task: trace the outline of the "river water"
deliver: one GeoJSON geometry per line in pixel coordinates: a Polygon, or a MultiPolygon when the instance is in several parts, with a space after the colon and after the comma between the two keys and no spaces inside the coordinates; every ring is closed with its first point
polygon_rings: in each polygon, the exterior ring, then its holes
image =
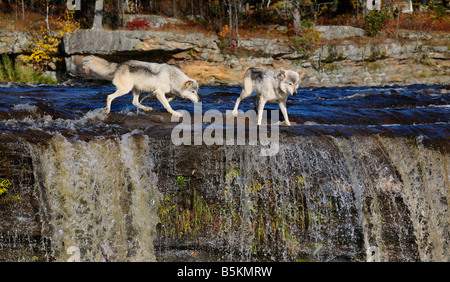
{"type": "MultiPolygon", "coordinates": [[[[410,85],[406,86],[358,87],[325,87],[299,88],[297,95],[288,98],[288,114],[297,125],[314,125],[318,128],[332,130],[336,127],[349,128],[354,127],[355,132],[367,132],[389,131],[396,135],[409,134],[422,135],[432,138],[448,133],[450,93],[447,86],[435,85],[410,85]]],[[[89,84],[74,84],[53,86],[5,85],[0,86],[1,103],[0,110],[2,121],[0,125],[3,130],[20,129],[27,125],[41,130],[50,129],[55,132],[65,127],[81,125],[85,127],[86,118],[90,120],[90,126],[107,127],[114,124],[102,124],[101,110],[105,107],[106,95],[114,92],[114,87],[89,84]],[[38,120],[31,118],[39,116],[38,120]],[[93,119],[94,115],[99,119],[93,119]]],[[[227,110],[232,110],[235,102],[240,93],[240,87],[201,87],[199,91],[203,112],[213,109],[226,113],[227,110]]],[[[152,116],[152,114],[139,111],[131,104],[132,94],[117,98],[113,103],[112,110],[114,114],[131,116],[142,115],[152,116]]],[[[161,104],[150,94],[143,93],[141,99],[143,104],[154,108],[155,111],[165,111],[161,104]]],[[[192,102],[179,98],[171,103],[175,110],[183,109],[192,113],[194,109],[192,102]]],[[[244,112],[255,108],[251,96],[239,106],[244,112]]],[[[267,110],[277,110],[279,106],[275,103],[265,105],[267,110]]],[[[301,127],[295,130],[308,130],[313,129],[301,127]]]]}
{"type": "MultiPolygon", "coordinates": [[[[12,191],[32,190],[29,202],[37,202],[36,216],[30,215],[29,208],[4,200],[2,207],[11,219],[0,224],[0,260],[17,260],[17,245],[29,236],[36,241],[19,252],[32,254],[42,260],[122,261],[235,260],[404,261],[448,261],[450,257],[449,176],[450,91],[448,85],[418,85],[366,87],[320,87],[300,88],[295,96],[289,98],[287,105],[292,127],[280,126],[280,147],[277,156],[261,157],[256,146],[176,146],[170,142],[170,132],[177,124],[170,121],[170,116],[151,94],[142,93],[142,104],[155,108],[152,112],[144,112],[131,105],[132,94],[113,100],[111,114],[103,114],[107,95],[115,91],[110,85],[72,83],[60,85],[38,85],[4,84],[0,86],[0,135],[10,141],[2,146],[3,162],[0,177],[12,179],[12,191]],[[13,140],[22,144],[24,156],[18,158],[13,140]],[[26,217],[38,227],[28,228],[26,217]]],[[[200,87],[202,111],[217,110],[224,114],[232,109],[241,89],[237,87],[200,87]]],[[[192,102],[178,99],[170,103],[175,110],[195,111],[192,102]]],[[[240,109],[247,111],[254,108],[252,98],[241,102],[240,109]]],[[[278,110],[278,104],[266,104],[267,110],[278,110]]]]}

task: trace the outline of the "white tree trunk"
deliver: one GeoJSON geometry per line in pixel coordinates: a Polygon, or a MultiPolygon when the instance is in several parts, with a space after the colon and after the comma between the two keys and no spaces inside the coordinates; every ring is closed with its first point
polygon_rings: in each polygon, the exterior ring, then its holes
{"type": "Polygon", "coordinates": [[[103,5],[103,0],[96,0],[95,5],[95,11],[93,27],[91,28],[96,29],[102,29],[102,23],[103,5]]]}

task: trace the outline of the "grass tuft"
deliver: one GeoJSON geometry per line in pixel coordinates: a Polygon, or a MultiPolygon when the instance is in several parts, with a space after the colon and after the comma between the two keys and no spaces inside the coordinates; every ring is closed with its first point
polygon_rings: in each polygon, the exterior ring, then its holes
{"type": "Polygon", "coordinates": [[[33,83],[56,84],[57,81],[50,77],[42,73],[35,71],[33,67],[24,63],[19,61],[14,63],[7,55],[3,55],[0,60],[0,82],[12,82],[16,83],[20,82],[27,83],[33,83]]]}

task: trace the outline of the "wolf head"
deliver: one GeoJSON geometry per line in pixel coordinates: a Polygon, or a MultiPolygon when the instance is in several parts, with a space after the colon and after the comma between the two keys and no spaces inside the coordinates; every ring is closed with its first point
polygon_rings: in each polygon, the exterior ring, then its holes
{"type": "Polygon", "coordinates": [[[279,87],[281,91],[287,94],[291,95],[295,95],[299,86],[300,81],[300,77],[299,74],[293,71],[289,70],[280,70],[276,72],[275,76],[278,81],[279,79],[279,87]]]}
{"type": "Polygon", "coordinates": [[[200,100],[197,92],[199,87],[197,82],[194,80],[189,80],[185,82],[183,86],[180,94],[182,98],[185,98],[190,100],[195,103],[198,103],[200,100]]]}

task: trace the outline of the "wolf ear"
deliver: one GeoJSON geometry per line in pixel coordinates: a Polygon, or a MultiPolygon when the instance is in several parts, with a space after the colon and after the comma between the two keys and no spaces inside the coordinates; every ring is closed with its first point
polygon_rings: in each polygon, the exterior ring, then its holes
{"type": "Polygon", "coordinates": [[[279,72],[277,76],[280,80],[281,80],[285,79],[286,75],[284,70],[279,70],[279,72]]]}
{"type": "Polygon", "coordinates": [[[193,81],[189,80],[185,82],[183,86],[183,90],[184,89],[188,88],[194,85],[193,81]]]}

